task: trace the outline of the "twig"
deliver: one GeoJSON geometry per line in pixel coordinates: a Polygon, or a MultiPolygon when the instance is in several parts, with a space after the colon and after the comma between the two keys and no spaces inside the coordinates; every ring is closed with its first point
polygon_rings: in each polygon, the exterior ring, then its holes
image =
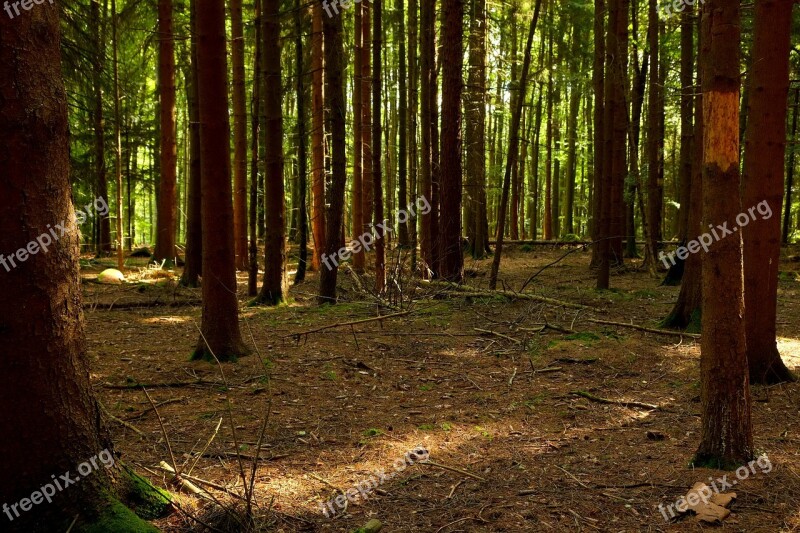
{"type": "Polygon", "coordinates": [[[434,461],[422,461],[416,464],[421,464],[428,465],[440,468],[464,475],[480,481],[487,481],[486,479],[475,474],[473,474],[467,471],[452,467],[433,462],[434,461]]]}
{"type": "Polygon", "coordinates": [[[155,404],[149,394],[146,388],[142,387],[142,389],[147,398],[156,414],[160,427],[162,431],[169,454],[173,465],[176,471],[175,475],[180,480],[180,473],[179,466],[176,461],[171,445],[168,435],[164,426],[162,418],[155,404]]]}
{"type": "Polygon", "coordinates": [[[107,417],[111,420],[120,424],[136,433],[143,438],[147,436],[140,430],[131,424],[123,420],[116,417],[109,412],[102,403],[98,401],[98,405],[107,417]]]}
{"type": "Polygon", "coordinates": [[[473,328],[474,330],[482,333],[494,335],[504,339],[508,340],[517,344],[521,344],[521,341],[518,340],[506,335],[496,332],[479,328],[473,328]]]}
{"type": "Polygon", "coordinates": [[[683,332],[679,332],[653,328],[649,328],[626,323],[593,319],[589,318],[588,321],[594,323],[628,328],[646,332],[659,334],[669,336],[688,337],[696,339],[700,339],[702,335],[683,332]]]}
{"type": "Polygon", "coordinates": [[[639,408],[649,410],[662,410],[661,406],[639,402],[631,401],[612,400],[595,396],[585,391],[574,391],[571,393],[597,403],[613,405],[617,405],[630,408],[639,408]]]}
{"type": "MultiPolygon", "coordinates": [[[[166,400],[157,404],[155,407],[162,407],[162,406],[183,401],[186,398],[175,398],[166,400]]],[[[148,413],[154,410],[151,406],[150,408],[144,410],[140,413],[136,415],[133,415],[127,418],[127,420],[135,420],[139,419],[143,417],[148,413]]]]}
{"type": "Polygon", "coordinates": [[[310,330],[294,333],[284,336],[284,338],[292,337],[299,341],[300,337],[330,329],[340,327],[357,325],[370,322],[381,321],[391,318],[408,315],[412,311],[404,311],[397,313],[353,321],[333,324],[310,330]]]}

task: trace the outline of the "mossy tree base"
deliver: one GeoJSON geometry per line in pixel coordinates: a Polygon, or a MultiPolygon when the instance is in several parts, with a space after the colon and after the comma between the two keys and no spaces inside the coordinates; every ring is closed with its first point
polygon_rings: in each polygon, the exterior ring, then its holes
{"type": "Polygon", "coordinates": [[[660,327],[668,329],[676,329],[683,330],[688,333],[701,333],[701,311],[699,307],[689,312],[683,308],[673,310],[661,323],[660,327]]]}

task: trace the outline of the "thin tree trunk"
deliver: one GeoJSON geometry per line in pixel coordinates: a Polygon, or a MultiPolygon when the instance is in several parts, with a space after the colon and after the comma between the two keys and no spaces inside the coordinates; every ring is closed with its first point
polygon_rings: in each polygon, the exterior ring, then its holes
{"type": "Polygon", "coordinates": [[[112,0],[112,37],[113,59],[114,105],[114,112],[115,124],[114,128],[115,146],[116,203],[117,210],[116,231],[116,245],[117,267],[121,271],[124,265],[123,252],[123,217],[122,186],[122,167],[121,154],[122,150],[121,135],[120,89],[119,72],[119,50],[118,23],[116,7],[116,1],[112,0]]]}
{"type": "Polygon", "coordinates": [[[242,8],[242,0],[230,0],[231,28],[232,85],[234,128],[233,126],[234,158],[233,170],[234,176],[234,236],[237,270],[246,271],[248,267],[247,210],[247,120],[244,59],[245,49],[242,8]]]}
{"type": "MultiPolygon", "coordinates": [[[[363,233],[365,227],[364,214],[363,155],[364,151],[363,134],[363,59],[363,1],[355,4],[354,15],[354,32],[355,36],[354,57],[353,118],[353,144],[354,148],[352,206],[352,228],[351,235],[355,239],[363,233]]],[[[366,260],[364,247],[356,247],[353,252],[353,268],[356,273],[361,274],[365,271],[366,260]]]]}
{"type": "Polygon", "coordinates": [[[304,64],[302,10],[301,0],[295,0],[295,10],[294,14],[295,34],[296,70],[297,126],[299,198],[298,202],[299,210],[298,214],[299,222],[299,254],[298,265],[293,284],[298,284],[304,281],[307,268],[308,250],[307,184],[307,154],[305,84],[305,71],[304,64]]]}
{"type": "Polygon", "coordinates": [[[252,297],[258,295],[258,248],[257,217],[258,189],[260,152],[262,143],[259,142],[260,138],[261,115],[264,102],[262,96],[263,72],[261,68],[263,53],[263,43],[261,25],[262,10],[261,5],[261,0],[255,0],[255,16],[254,20],[255,32],[255,48],[253,62],[253,87],[251,101],[251,156],[249,194],[249,236],[248,259],[249,263],[248,274],[248,296],[252,297]]]}
{"type": "MultiPolygon", "coordinates": [[[[107,173],[105,157],[105,126],[103,110],[103,89],[102,78],[104,69],[105,45],[101,31],[104,25],[101,13],[99,0],[92,0],[91,5],[92,32],[93,50],[92,58],[94,105],[93,111],[94,133],[94,165],[97,190],[97,195],[108,203],[108,192],[107,173]]],[[[97,251],[98,256],[108,256],[111,252],[110,223],[109,213],[99,216],[99,245],[97,251]]]]}
{"type": "Polygon", "coordinates": [[[508,156],[503,182],[502,195],[500,203],[498,218],[498,227],[496,247],[490,275],[489,287],[492,291],[496,289],[498,275],[503,245],[505,218],[508,202],[511,177],[511,172],[518,154],[519,134],[523,103],[526,97],[527,91],[528,76],[530,67],[532,43],[539,17],[542,0],[537,0],[533,17],[531,21],[525,51],[522,70],[518,86],[519,94],[512,115],[512,121],[510,127],[510,138],[508,156]]]}
{"type": "Polygon", "coordinates": [[[312,266],[316,270],[320,270],[321,258],[326,246],[325,169],[325,126],[323,101],[324,97],[323,40],[323,29],[322,8],[320,2],[312,2],[311,8],[312,16],[312,26],[311,49],[312,62],[311,66],[312,74],[312,104],[311,108],[312,120],[312,229],[314,241],[314,250],[312,266]]]}
{"type": "Polygon", "coordinates": [[[373,108],[372,151],[372,178],[373,182],[372,189],[374,204],[374,217],[373,221],[375,237],[375,262],[376,292],[380,295],[385,289],[386,279],[384,231],[381,226],[384,222],[384,206],[383,197],[381,155],[382,129],[381,116],[382,65],[381,60],[382,44],[382,0],[372,0],[373,19],[374,21],[372,47],[372,104],[373,108]]]}
{"type": "Polygon", "coordinates": [[[782,244],[787,245],[789,241],[791,218],[792,194],[794,178],[796,150],[795,143],[797,139],[798,113],[800,115],[800,87],[795,90],[794,103],[792,107],[792,124],[790,141],[792,141],[786,170],[787,174],[785,204],[783,220],[782,240],[782,244]]]}
{"type": "Polygon", "coordinates": [[[173,26],[173,0],[159,0],[158,7],[159,51],[160,134],[160,176],[157,213],[156,245],[153,258],[157,261],[165,261],[165,267],[174,265],[175,254],[177,166],[175,60],[173,26]]]}

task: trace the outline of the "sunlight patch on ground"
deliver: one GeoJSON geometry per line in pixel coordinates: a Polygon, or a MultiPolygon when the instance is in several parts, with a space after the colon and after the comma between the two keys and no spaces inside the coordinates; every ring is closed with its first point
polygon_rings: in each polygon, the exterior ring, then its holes
{"type": "Polygon", "coordinates": [[[800,340],[786,337],[778,337],[778,342],[777,342],[779,351],[784,362],[789,368],[794,368],[800,366],[800,340]]]}
{"type": "Polygon", "coordinates": [[[185,316],[157,316],[159,317],[145,318],[140,321],[146,324],[159,324],[170,323],[179,324],[186,323],[190,321],[191,317],[185,316]]]}

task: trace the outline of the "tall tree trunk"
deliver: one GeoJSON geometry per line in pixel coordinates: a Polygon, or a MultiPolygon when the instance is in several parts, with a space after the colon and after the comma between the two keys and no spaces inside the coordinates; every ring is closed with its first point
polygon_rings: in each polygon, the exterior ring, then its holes
{"type": "Polygon", "coordinates": [[[197,11],[198,59],[198,89],[201,130],[201,164],[203,259],[203,303],[201,337],[192,359],[231,361],[248,352],[242,340],[239,326],[235,259],[233,237],[233,218],[230,147],[230,125],[228,112],[227,61],[224,0],[209,0],[197,11]]]}
{"type": "Polygon", "coordinates": [[[312,123],[312,230],[314,242],[313,269],[320,270],[321,258],[326,246],[325,169],[325,140],[324,101],[323,38],[323,29],[322,8],[320,2],[312,2],[311,9],[312,15],[311,62],[312,78],[312,103],[311,107],[312,123]]]}
{"type": "MultiPolygon", "coordinates": [[[[398,118],[399,122],[398,141],[398,210],[406,210],[409,198],[408,189],[408,105],[407,78],[407,67],[404,0],[398,0],[396,8],[398,20],[398,24],[396,36],[399,47],[398,57],[399,69],[399,99],[398,118]]],[[[408,220],[404,223],[400,223],[398,230],[398,242],[401,247],[407,248],[410,244],[410,236],[409,227],[412,221],[408,220]]]]}
{"type": "Polygon", "coordinates": [[[298,216],[299,220],[299,255],[298,266],[293,283],[298,284],[304,281],[307,268],[308,250],[307,184],[307,149],[306,126],[306,102],[304,57],[303,44],[303,25],[301,0],[295,0],[295,10],[294,14],[295,30],[296,76],[297,110],[298,175],[299,196],[298,200],[299,208],[298,216]]]}
{"type": "Polygon", "coordinates": [[[649,22],[650,72],[650,89],[648,103],[648,185],[647,220],[648,228],[647,261],[653,265],[656,260],[655,254],[661,248],[662,234],[664,163],[664,100],[660,77],[660,67],[661,63],[660,52],[660,23],[658,15],[657,0],[649,0],[649,22]]]}
{"type": "MultiPolygon", "coordinates": [[[[679,259],[671,268],[671,272],[668,278],[673,277],[673,271],[682,276],[681,290],[675,305],[662,324],[665,327],[682,329],[686,328],[689,332],[699,333],[701,328],[700,319],[703,289],[702,282],[702,270],[703,254],[689,254],[685,261],[679,259]]],[[[697,75],[697,85],[692,90],[696,95],[694,99],[694,130],[692,148],[692,174],[690,182],[687,228],[687,239],[694,240],[704,231],[702,211],[703,183],[702,176],[704,144],[703,139],[703,95],[700,89],[702,82],[702,69],[697,75]]],[[[702,30],[698,37],[698,49],[702,47],[703,39],[702,30]]],[[[698,17],[698,28],[702,24],[701,17],[698,17]]],[[[659,259],[664,260],[663,256],[659,259]]]]}
{"type": "Polygon", "coordinates": [[[200,142],[200,126],[198,92],[197,45],[196,22],[196,9],[197,0],[190,0],[191,38],[190,48],[191,64],[186,91],[187,95],[189,126],[189,151],[190,155],[188,184],[187,219],[185,264],[181,279],[181,284],[188,287],[199,287],[199,278],[202,272],[202,222],[200,142]]]}
{"type": "MultiPolygon", "coordinates": [[[[574,199],[577,177],[577,158],[576,154],[577,146],[577,128],[580,100],[581,86],[575,85],[570,90],[567,126],[567,154],[566,177],[565,233],[570,234],[575,234],[574,221],[574,199]]],[[[575,62],[580,56],[580,50],[579,46],[580,40],[578,27],[576,24],[572,38],[572,56],[575,62]]],[[[573,66],[573,70],[581,70],[581,65],[577,63],[573,66]]],[[[576,78],[580,75],[578,71],[572,73],[576,78]]]]}
{"type": "Polygon", "coordinates": [[[498,217],[498,226],[496,246],[490,274],[489,288],[495,291],[503,247],[505,219],[509,197],[509,192],[512,168],[518,155],[519,137],[520,126],[523,104],[526,98],[529,69],[530,69],[532,43],[539,17],[542,0],[537,0],[530,25],[519,84],[519,94],[516,100],[516,106],[513,110],[510,128],[508,157],[506,165],[498,217]]]}
{"type": "MultiPolygon", "coordinates": [[[[703,286],[701,360],[701,440],[695,463],[726,469],[743,464],[753,457],[751,406],[745,338],[745,320],[741,232],[720,240],[705,254],[702,269],[703,286]]],[[[703,9],[703,42],[701,54],[704,127],[703,134],[703,223],[709,224],[733,221],[741,208],[739,193],[739,174],[740,20],[740,9],[738,0],[708,0],[703,9]]]]}
{"type": "Polygon", "coordinates": [[[249,263],[248,274],[248,296],[252,297],[258,295],[258,254],[257,211],[260,151],[262,147],[260,142],[261,115],[264,102],[262,97],[263,71],[261,67],[263,59],[263,42],[261,26],[262,15],[261,0],[255,0],[255,48],[253,62],[253,87],[251,99],[251,154],[249,196],[249,236],[248,259],[249,263]]]}
{"type": "MultiPolygon", "coordinates": [[[[362,83],[363,75],[363,1],[355,4],[354,15],[354,36],[355,40],[354,53],[354,60],[353,115],[353,144],[354,148],[352,206],[352,226],[351,235],[355,239],[363,233],[365,227],[364,214],[363,155],[364,151],[363,134],[363,87],[362,83]]],[[[366,253],[363,247],[355,247],[353,254],[353,268],[356,273],[361,274],[365,271],[366,253]]]]}
{"type": "Polygon", "coordinates": [[[384,222],[384,208],[383,197],[381,155],[382,130],[381,115],[382,65],[381,60],[382,36],[382,0],[372,0],[372,7],[374,20],[372,50],[372,101],[373,111],[372,148],[372,176],[373,182],[372,189],[374,208],[375,258],[376,293],[380,294],[384,291],[386,282],[385,249],[384,231],[381,226],[384,222]]]}
{"type": "Polygon", "coordinates": [[[443,0],[442,9],[442,62],[443,84],[441,151],[441,219],[439,227],[439,252],[440,262],[439,277],[445,280],[460,283],[463,279],[463,249],[461,243],[462,167],[461,106],[461,98],[463,83],[462,74],[463,66],[464,0],[443,0]]]}
{"type": "Polygon", "coordinates": [[[265,164],[266,229],[265,236],[265,265],[263,283],[258,298],[258,302],[270,305],[277,305],[285,302],[288,296],[286,237],[286,215],[284,181],[283,136],[281,49],[280,30],[280,0],[263,0],[262,32],[264,56],[262,65],[264,70],[265,123],[264,128],[265,164]]]}
{"type": "Polygon", "coordinates": [[[234,129],[234,161],[233,165],[234,181],[234,236],[237,270],[246,271],[248,267],[247,210],[247,120],[244,59],[245,49],[242,8],[242,0],[230,0],[231,24],[231,33],[232,81],[234,129]]]}
{"type": "Polygon", "coordinates": [[[159,0],[158,7],[159,53],[160,136],[160,176],[157,215],[156,245],[153,258],[157,261],[165,261],[165,266],[173,266],[175,257],[177,164],[175,60],[173,26],[173,0],[159,0]]]}
{"type": "Polygon", "coordinates": [[[336,285],[338,273],[338,258],[337,251],[341,246],[341,231],[343,219],[344,197],[346,182],[346,105],[344,93],[344,55],[342,39],[342,17],[324,17],[323,22],[325,61],[325,90],[326,106],[329,110],[327,130],[331,132],[332,177],[329,193],[326,223],[327,229],[325,255],[326,268],[321,268],[319,303],[336,303],[336,285]]]}
{"type": "Polygon", "coordinates": [[[116,223],[116,245],[117,267],[121,271],[124,265],[123,252],[123,218],[124,214],[122,198],[122,163],[121,158],[122,154],[121,131],[120,92],[119,69],[119,51],[118,22],[116,6],[116,0],[112,0],[112,38],[113,60],[114,106],[115,161],[116,195],[117,218],[116,223]]]}
{"type": "MultiPolygon", "coordinates": [[[[6,408],[0,422],[4,438],[0,447],[4,458],[0,471],[0,497],[3,502],[15,502],[29,496],[31,488],[51,483],[54,473],[68,471],[91,458],[114,462],[114,449],[92,392],[84,331],[79,263],[79,235],[71,202],[67,98],[62,77],[59,8],[46,4],[14,21],[0,21],[0,57],[14,59],[0,62],[0,94],[11,95],[0,107],[0,159],[3,163],[3,178],[0,182],[0,251],[20,250],[10,257],[0,256],[0,291],[4,304],[0,310],[0,398],[6,408]],[[63,224],[67,233],[59,235],[52,224],[63,224]],[[19,247],[23,242],[31,242],[35,246],[19,247]]],[[[66,531],[77,515],[76,530],[100,529],[100,521],[110,531],[137,530],[150,533],[156,530],[117,502],[123,486],[112,487],[112,480],[129,474],[119,466],[114,473],[99,467],[70,489],[57,492],[51,504],[40,505],[28,513],[17,511],[17,504],[7,508],[2,520],[12,519],[3,529],[7,531],[66,531]]]]}
{"type": "Polygon", "coordinates": [[[599,243],[600,217],[602,209],[603,187],[605,181],[604,166],[605,128],[604,122],[605,114],[605,29],[606,4],[605,0],[594,0],[594,50],[593,59],[592,82],[594,101],[594,112],[593,116],[594,136],[592,140],[594,157],[593,166],[592,200],[590,205],[591,211],[589,222],[591,238],[595,244],[592,248],[591,267],[598,267],[600,263],[600,247],[599,243]]]}
{"type": "Polygon", "coordinates": [[[372,95],[373,91],[371,53],[372,45],[371,15],[373,7],[370,3],[362,2],[362,63],[361,89],[362,105],[362,175],[362,204],[363,232],[372,232],[371,226],[373,213],[373,188],[374,184],[373,149],[380,152],[381,146],[373,147],[372,95]]]}
{"type": "Polygon", "coordinates": [[[689,232],[688,227],[691,181],[693,173],[693,145],[695,141],[693,124],[694,86],[694,36],[693,7],[688,6],[681,14],[681,38],[680,75],[681,91],[680,106],[681,126],[679,186],[680,194],[679,229],[679,240],[685,243],[689,232]]]}
{"type": "Polygon", "coordinates": [[[748,124],[745,141],[745,156],[743,173],[742,208],[751,209],[756,205],[761,218],[742,228],[745,285],[744,289],[746,345],[751,383],[772,384],[796,379],[783,363],[776,345],[776,327],[778,268],[780,256],[781,221],[780,216],[783,192],[786,139],[786,122],[790,67],[789,57],[793,0],[757,0],[755,7],[755,22],[752,69],[748,81],[751,85],[748,124]]]}
{"type": "MultiPolygon", "coordinates": [[[[408,153],[409,163],[408,167],[411,195],[416,198],[419,193],[418,188],[418,171],[419,167],[418,150],[418,106],[419,96],[418,92],[419,72],[417,59],[418,29],[418,0],[409,0],[408,19],[409,19],[408,48],[409,83],[408,132],[409,145],[408,153]]],[[[417,267],[417,256],[418,234],[417,215],[416,211],[409,218],[410,241],[411,251],[411,268],[414,273],[417,267]]]]}
{"type": "Polygon", "coordinates": [[[423,265],[423,272],[425,277],[429,276],[434,267],[433,238],[433,138],[432,125],[434,112],[432,108],[432,85],[436,83],[436,78],[434,72],[434,28],[435,22],[433,2],[421,1],[420,33],[420,67],[421,111],[420,115],[422,152],[421,156],[419,194],[432,204],[432,209],[420,216],[420,254],[423,265]]]}
{"type": "MultiPolygon", "coordinates": [[[[102,30],[104,23],[99,0],[92,0],[91,7],[93,53],[92,59],[94,108],[92,112],[94,125],[94,152],[95,176],[98,196],[108,203],[108,194],[107,171],[105,157],[105,125],[103,107],[103,84],[102,80],[104,68],[105,46],[102,30]]],[[[109,213],[99,216],[99,247],[97,251],[98,256],[108,256],[111,252],[110,221],[109,213]]]]}
{"type": "Polygon", "coordinates": [[[546,146],[546,153],[545,170],[546,174],[545,183],[543,238],[545,240],[549,240],[553,238],[552,200],[553,176],[553,134],[554,130],[553,115],[553,107],[554,95],[553,78],[554,74],[552,70],[553,62],[553,30],[551,23],[548,33],[548,41],[547,46],[548,50],[547,97],[546,95],[547,107],[546,146]]]}

